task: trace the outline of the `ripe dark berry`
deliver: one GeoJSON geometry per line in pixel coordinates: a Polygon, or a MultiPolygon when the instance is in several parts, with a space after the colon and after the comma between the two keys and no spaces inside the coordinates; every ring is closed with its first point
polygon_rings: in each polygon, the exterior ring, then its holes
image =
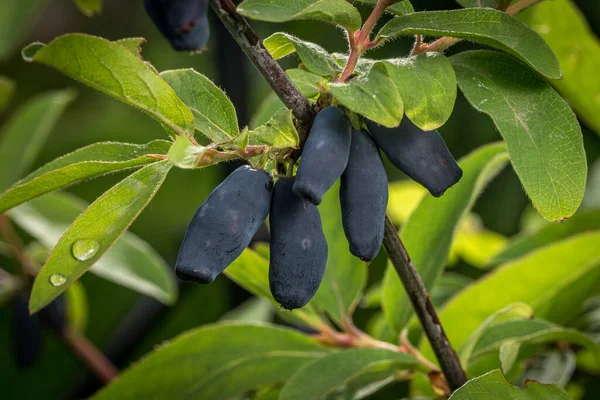
{"type": "Polygon", "coordinates": [[[439,197],[449,188],[459,181],[462,176],[462,171],[448,149],[443,139],[437,131],[424,131],[417,127],[405,116],[398,128],[385,128],[370,120],[366,120],[369,131],[377,144],[387,156],[391,162],[395,166],[414,180],[424,186],[434,197],[439,197]]]}
{"type": "Polygon", "coordinates": [[[214,190],[200,207],[194,216],[188,228],[178,255],[175,271],[179,278],[203,283],[210,283],[232,262],[240,255],[249,244],[253,236],[266,218],[270,209],[272,190],[272,183],[270,175],[262,170],[254,170],[247,166],[243,166],[237,169],[214,190]]]}
{"type": "Polygon", "coordinates": [[[61,295],[41,310],[39,314],[41,319],[44,324],[52,329],[57,332],[61,332],[66,325],[67,321],[67,306],[65,296],[61,295]]]}
{"type": "Polygon", "coordinates": [[[32,366],[39,357],[41,352],[42,332],[39,316],[37,314],[31,315],[29,313],[27,299],[23,296],[15,296],[11,303],[12,319],[12,331],[13,351],[16,363],[18,367],[25,368],[32,366]]]}
{"type": "Polygon", "coordinates": [[[352,142],[348,164],[341,178],[340,195],[343,228],[349,243],[350,253],[366,261],[372,261],[379,252],[383,240],[385,219],[388,197],[388,182],[384,165],[377,146],[371,137],[365,131],[353,130],[352,135],[352,142]]]}
{"type": "Polygon", "coordinates": [[[350,149],[351,133],[351,124],[344,112],[333,105],[320,111],[316,117],[302,153],[302,157],[299,164],[293,189],[294,193],[316,205],[320,204],[324,195],[334,184],[343,172],[347,164],[350,149]]]}
{"type": "Polygon", "coordinates": [[[209,28],[207,16],[207,12],[208,0],[144,0],[144,7],[157,28],[161,33],[170,43],[175,50],[182,51],[191,51],[203,49],[209,39],[209,28]]]}
{"type": "Polygon", "coordinates": [[[317,207],[295,195],[292,190],[294,178],[280,178],[276,184],[274,190],[270,216],[271,237],[269,279],[271,292],[275,300],[285,308],[290,310],[302,307],[308,303],[317,291],[323,278],[327,260],[328,250],[317,207]]]}

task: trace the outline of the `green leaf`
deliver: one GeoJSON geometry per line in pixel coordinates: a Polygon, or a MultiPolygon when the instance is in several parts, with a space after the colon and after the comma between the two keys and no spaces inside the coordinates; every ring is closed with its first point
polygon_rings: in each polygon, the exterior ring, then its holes
{"type": "Polygon", "coordinates": [[[395,84],[404,104],[405,113],[412,122],[423,130],[430,131],[438,128],[446,122],[452,113],[457,92],[457,82],[452,66],[445,56],[438,54],[424,54],[416,57],[388,60],[384,62],[389,75],[395,84]]]}
{"type": "MultiPolygon", "coordinates": [[[[90,272],[98,276],[122,286],[152,297],[166,304],[173,304],[177,297],[177,287],[171,269],[152,247],[131,232],[125,232],[113,246],[91,267],[90,272]]],[[[80,214],[90,205],[73,196],[66,193],[56,192],[33,200],[28,203],[11,210],[8,214],[17,225],[37,240],[45,248],[40,262],[46,260],[50,251],[59,241],[66,230],[80,214]]]]}
{"type": "Polygon", "coordinates": [[[457,0],[457,2],[461,5],[466,8],[486,8],[484,7],[490,8],[497,9],[499,5],[504,1],[502,0],[457,0]]]}
{"type": "Polygon", "coordinates": [[[77,281],[69,287],[65,293],[67,307],[67,323],[69,328],[81,333],[85,332],[88,324],[89,314],[89,307],[87,297],[84,286],[81,282],[77,281]]]}
{"type": "Polygon", "coordinates": [[[88,17],[92,17],[101,14],[102,10],[103,0],[74,0],[74,2],[81,12],[88,17]]]}
{"type": "Polygon", "coordinates": [[[556,57],[543,39],[524,23],[513,17],[501,11],[483,8],[470,8],[448,11],[419,12],[392,19],[380,31],[378,37],[382,39],[387,39],[402,35],[422,34],[427,35],[449,36],[474,41],[500,49],[522,60],[539,73],[551,79],[561,79],[560,66],[556,57]]]}
{"type": "Polygon", "coordinates": [[[395,127],[399,125],[404,115],[404,108],[402,99],[394,83],[386,71],[385,67],[381,63],[372,67],[368,75],[355,78],[346,83],[335,83],[330,85],[331,91],[338,103],[346,107],[352,111],[360,114],[386,127],[395,127]]]}
{"type": "Polygon", "coordinates": [[[600,42],[596,36],[591,30],[584,16],[572,1],[566,0],[552,0],[532,7],[518,16],[543,37],[557,56],[563,71],[564,80],[550,82],[569,103],[590,128],[600,135],[600,116],[597,111],[600,104],[599,92],[600,94],[600,80],[589,78],[596,75],[600,61],[600,42]]]}
{"type": "Polygon", "coordinates": [[[333,320],[339,323],[343,321],[345,317],[351,316],[361,297],[367,281],[367,264],[350,253],[348,242],[342,229],[341,214],[339,198],[339,182],[327,192],[318,210],[323,217],[323,228],[328,246],[328,259],[324,277],[321,285],[311,303],[319,309],[325,310],[333,320]]]}
{"type": "Polygon", "coordinates": [[[298,88],[304,97],[309,98],[313,98],[319,95],[320,91],[327,86],[327,80],[320,76],[306,71],[301,69],[290,69],[286,71],[287,75],[298,88]]]}
{"type": "MultiPolygon", "coordinates": [[[[305,366],[290,378],[284,386],[280,396],[280,400],[325,399],[334,394],[347,393],[349,394],[343,398],[353,398],[353,393],[348,393],[348,388],[352,386],[352,381],[359,379],[363,375],[376,372],[380,375],[392,376],[399,371],[418,368],[419,364],[416,359],[407,354],[388,350],[363,348],[340,351],[329,355],[305,366]]],[[[363,380],[362,385],[366,386],[370,383],[363,380]]]]}
{"type": "Polygon", "coordinates": [[[437,279],[430,293],[431,301],[435,307],[441,307],[457,294],[474,281],[470,278],[453,272],[446,272],[437,279]]]}
{"type": "Polygon", "coordinates": [[[245,0],[237,7],[237,11],[242,15],[253,19],[271,22],[285,22],[295,20],[309,19],[332,23],[333,24],[342,26],[354,32],[361,28],[361,16],[357,9],[349,3],[344,0],[307,0],[299,1],[279,0],[245,0]]]}
{"type": "Polygon", "coordinates": [[[571,217],[578,208],[584,195],[587,172],[587,166],[581,129],[575,115],[564,100],[541,78],[515,59],[505,54],[488,51],[467,51],[451,57],[451,61],[456,71],[459,87],[474,108],[489,115],[505,140],[512,164],[533,204],[547,220],[558,221],[571,217]]]}
{"type": "Polygon", "coordinates": [[[510,241],[507,246],[490,260],[489,265],[498,265],[523,256],[537,249],[582,232],[598,230],[600,226],[600,210],[582,210],[574,215],[572,218],[560,224],[554,224],[546,226],[534,233],[527,233],[519,235],[510,241]]]}
{"type": "MultiPolygon", "coordinates": [[[[445,267],[450,247],[462,220],[468,213],[477,198],[482,192],[489,181],[506,165],[507,157],[504,146],[500,144],[485,145],[462,159],[459,163],[464,172],[462,179],[441,198],[435,198],[428,193],[403,227],[400,234],[409,254],[427,289],[431,289],[445,267]]],[[[384,279],[384,293],[382,307],[390,323],[397,333],[403,328],[413,313],[410,302],[392,265],[388,264],[384,279]]]]}
{"type": "Polygon", "coordinates": [[[202,133],[213,142],[222,143],[230,141],[240,133],[235,108],[225,93],[208,78],[192,69],[163,71],[160,76],[172,87],[175,92],[191,110],[194,117],[196,129],[202,133]]]}
{"type": "MultiPolygon", "coordinates": [[[[560,387],[564,388],[570,382],[577,367],[577,362],[575,353],[568,348],[563,350],[556,350],[548,351],[538,357],[527,370],[524,374],[523,379],[530,381],[537,381],[541,383],[551,384],[555,384],[560,387]]],[[[579,398],[574,396],[571,394],[571,398],[579,398]]]]}
{"type": "MultiPolygon", "coordinates": [[[[392,13],[400,16],[414,12],[414,8],[409,0],[402,0],[392,5],[387,7],[386,10],[392,13]]],[[[355,0],[355,2],[361,3],[369,5],[374,6],[376,5],[378,0],[355,0]]]]}
{"type": "Polygon", "coordinates": [[[0,113],[2,113],[8,105],[12,98],[14,94],[16,85],[12,80],[4,76],[0,75],[0,113]]]}
{"type": "Polygon", "coordinates": [[[10,57],[10,53],[31,27],[35,17],[39,15],[47,3],[46,0],[2,0],[2,11],[0,14],[0,61],[10,57]]]}
{"type": "Polygon", "coordinates": [[[133,37],[129,38],[120,39],[114,42],[123,46],[129,50],[133,54],[138,57],[141,57],[141,53],[142,51],[141,46],[146,43],[146,39],[141,37],[133,37]]]}
{"type": "Polygon", "coordinates": [[[0,197],[0,212],[4,212],[22,203],[47,193],[82,181],[114,172],[143,166],[157,161],[157,159],[145,156],[149,154],[166,154],[170,147],[171,143],[166,141],[157,140],[144,145],[140,145],[111,142],[97,143],[77,150],[59,158],[45,165],[32,173],[14,185],[0,197]]]}
{"type": "MultiPolygon", "coordinates": [[[[530,305],[537,316],[558,323],[564,323],[571,319],[587,298],[597,290],[597,282],[600,277],[600,248],[596,245],[600,239],[600,233],[581,234],[531,253],[526,256],[500,267],[466,288],[451,300],[439,314],[440,320],[450,341],[455,348],[460,348],[467,339],[488,316],[497,310],[516,302],[523,302],[530,305]]],[[[433,354],[428,344],[422,348],[425,356],[432,358],[433,354]]]]}
{"type": "Polygon", "coordinates": [[[271,92],[261,103],[258,108],[253,115],[249,125],[250,129],[255,129],[255,128],[268,122],[273,116],[276,112],[285,107],[284,103],[279,98],[274,92],[271,92]]]}
{"type": "Polygon", "coordinates": [[[83,34],[68,34],[55,39],[47,45],[36,43],[30,45],[23,50],[23,56],[26,61],[41,63],[56,69],[70,77],[107,94],[125,103],[141,110],[162,124],[170,135],[192,134],[194,130],[194,119],[191,112],[169,85],[156,74],[153,68],[136,56],[127,48],[118,43],[108,41],[101,38],[83,34]]]}
{"type": "MultiPolygon", "coordinates": [[[[256,296],[264,297],[270,301],[272,305],[279,308],[279,303],[275,301],[270,291],[268,274],[269,264],[268,260],[256,252],[250,249],[246,249],[224,272],[226,276],[245,289],[256,296]]],[[[311,304],[309,304],[299,309],[289,312],[283,313],[280,315],[289,317],[313,327],[320,327],[323,323],[311,304]]],[[[266,251],[268,255],[268,247],[266,251]]]]}
{"type": "Polygon", "coordinates": [[[278,60],[296,52],[302,63],[307,70],[315,74],[326,77],[331,77],[338,71],[342,71],[339,66],[325,49],[318,45],[313,43],[304,41],[291,35],[284,33],[276,33],[265,39],[263,43],[265,47],[277,61],[278,60]]]}
{"type": "Polygon", "coordinates": [[[219,320],[224,321],[253,322],[269,322],[273,319],[274,311],[273,304],[263,297],[252,297],[235,308],[224,314],[219,320]]]}
{"type": "Polygon", "coordinates": [[[0,142],[0,190],[4,190],[28,171],[37,157],[52,129],[69,104],[74,100],[76,94],[71,90],[62,90],[39,95],[31,99],[20,108],[11,117],[3,127],[0,142]]]}
{"type": "Polygon", "coordinates": [[[482,376],[473,379],[469,381],[455,392],[450,398],[452,400],[488,400],[492,398],[503,399],[526,400],[569,400],[569,395],[556,385],[546,385],[531,381],[527,382],[524,389],[514,386],[505,378],[500,370],[494,370],[482,376]]]}
{"type": "Polygon", "coordinates": [[[278,110],[268,122],[263,125],[256,128],[250,132],[250,144],[262,144],[281,149],[286,148],[295,148],[299,147],[299,136],[294,124],[292,111],[284,108],[278,110]]]}
{"type": "Polygon", "coordinates": [[[58,296],[93,265],[117,240],[148,204],[162,184],[172,165],[166,160],[145,167],[131,175],[104,193],[81,214],[66,231],[58,242],[36,278],[32,289],[29,307],[32,313],[36,312],[48,304],[58,296]]]}
{"type": "Polygon", "coordinates": [[[158,399],[175,398],[223,400],[233,398],[255,388],[284,381],[305,364],[324,355],[324,351],[314,340],[299,332],[270,325],[215,324],[199,328],[180,335],[170,343],[161,347],[123,373],[115,381],[95,395],[92,399],[158,399]]]}

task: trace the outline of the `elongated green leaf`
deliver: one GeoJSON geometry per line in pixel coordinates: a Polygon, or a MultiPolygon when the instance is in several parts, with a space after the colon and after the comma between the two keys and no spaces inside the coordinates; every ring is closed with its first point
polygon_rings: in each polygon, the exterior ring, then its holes
{"type": "Polygon", "coordinates": [[[165,81],[160,78],[153,69],[124,46],[101,38],[83,34],[68,34],[55,39],[47,45],[35,43],[25,48],[23,54],[25,60],[44,64],[56,69],[70,77],[105,93],[144,112],[161,123],[172,136],[184,133],[192,134],[194,130],[194,119],[190,110],[165,81]]]}
{"type": "Polygon", "coordinates": [[[299,145],[299,136],[294,124],[293,119],[292,111],[286,108],[282,108],[275,112],[272,118],[263,125],[259,126],[249,133],[250,137],[249,139],[251,144],[266,145],[276,148],[297,148],[299,145]]]}
{"type": "MultiPolygon", "coordinates": [[[[486,318],[495,311],[516,302],[523,302],[530,305],[538,317],[557,323],[564,323],[573,317],[582,304],[597,288],[597,281],[600,277],[600,248],[596,245],[600,239],[600,233],[587,233],[578,235],[531,253],[524,257],[500,267],[468,287],[451,300],[439,315],[442,324],[450,341],[455,348],[459,348],[486,318]]],[[[432,358],[433,354],[427,343],[423,350],[425,356],[432,358]]]]}
{"type": "Polygon", "coordinates": [[[571,0],[554,0],[545,2],[525,11],[519,17],[528,24],[539,34],[543,37],[558,57],[563,71],[564,79],[559,81],[550,82],[578,113],[578,115],[600,136],[600,116],[597,111],[600,104],[600,80],[588,78],[596,75],[600,64],[600,42],[596,36],[591,30],[584,16],[571,0]]]}
{"type": "Polygon", "coordinates": [[[401,35],[422,34],[431,35],[448,36],[475,41],[500,49],[522,60],[542,75],[552,79],[561,79],[560,66],[556,57],[545,41],[523,22],[503,12],[497,10],[481,8],[471,8],[448,11],[419,12],[392,19],[381,30],[378,36],[383,39],[392,38],[401,35]]]}
{"type": "Polygon", "coordinates": [[[2,0],[2,11],[0,14],[0,60],[6,59],[17,44],[31,27],[33,21],[47,3],[46,0],[30,0],[26,1],[20,0],[2,0]]]}
{"type": "Polygon", "coordinates": [[[74,0],[74,2],[82,13],[88,17],[92,17],[100,14],[102,11],[103,0],[74,0]]]}
{"type": "Polygon", "coordinates": [[[312,339],[307,336],[292,330],[269,325],[216,324],[203,327],[186,333],[176,338],[170,343],[153,352],[148,356],[123,373],[118,379],[95,395],[94,400],[119,398],[123,400],[132,399],[209,399],[214,400],[229,399],[255,388],[284,381],[303,365],[325,354],[323,349],[312,339]]]}
{"type": "Polygon", "coordinates": [[[245,301],[240,305],[224,314],[219,320],[224,321],[253,322],[270,322],[273,318],[275,309],[272,303],[265,298],[261,297],[252,297],[245,301]]]}
{"type": "Polygon", "coordinates": [[[569,400],[569,395],[556,385],[546,385],[535,382],[528,382],[524,390],[514,386],[505,378],[500,370],[494,370],[482,376],[473,379],[469,381],[462,387],[457,390],[450,398],[452,400],[488,400],[493,398],[502,399],[525,400],[569,400]]]}
{"type": "Polygon", "coordinates": [[[396,86],[404,104],[405,112],[409,119],[423,130],[430,131],[438,128],[446,122],[452,113],[457,92],[456,79],[452,66],[446,57],[442,55],[425,54],[420,56],[403,59],[385,60],[385,65],[389,75],[396,86]]]}
{"type": "MultiPolygon", "coordinates": [[[[270,301],[275,307],[279,307],[279,303],[275,301],[270,291],[268,274],[269,264],[268,260],[253,250],[247,249],[224,271],[225,275],[236,283],[256,296],[264,297],[270,301]]],[[[315,311],[311,303],[302,308],[289,312],[283,312],[281,315],[318,328],[322,323],[321,319],[315,311]]],[[[268,246],[264,250],[268,253],[268,246]]]]}
{"type": "Polygon", "coordinates": [[[276,112],[285,107],[283,103],[275,93],[271,92],[261,103],[258,108],[253,115],[249,125],[250,129],[255,129],[255,128],[268,122],[273,116],[276,112]]]}
{"type": "MultiPolygon", "coordinates": [[[[385,10],[397,15],[403,15],[415,12],[410,0],[402,0],[386,8],[385,10]]],[[[378,0],[355,0],[355,2],[361,3],[369,5],[374,6],[376,5],[378,0]]]]}
{"type": "MultiPolygon", "coordinates": [[[[129,232],[125,232],[114,245],[91,267],[90,272],[105,279],[143,294],[153,297],[162,302],[168,304],[174,303],[177,297],[177,289],[174,278],[167,263],[160,257],[152,247],[135,235],[129,232]]],[[[44,247],[42,257],[37,258],[41,264],[46,260],[51,248],[56,246],[62,236],[69,226],[89,205],[79,199],[65,193],[56,192],[33,200],[8,212],[12,220],[44,247]]]]}
{"type": "Polygon", "coordinates": [[[75,96],[73,90],[64,90],[62,91],[50,92],[39,95],[31,99],[12,116],[3,128],[0,140],[0,190],[4,190],[22,176],[31,166],[37,157],[52,129],[69,104],[73,101],[75,96]]]}
{"type": "Polygon", "coordinates": [[[304,70],[300,69],[290,69],[286,71],[287,75],[298,88],[305,98],[314,98],[325,88],[327,84],[327,80],[320,76],[304,70]]]}
{"type": "Polygon", "coordinates": [[[527,234],[520,235],[511,240],[505,248],[491,259],[488,265],[498,265],[523,256],[534,250],[582,232],[600,230],[600,210],[583,210],[577,213],[574,217],[563,223],[549,225],[532,234],[527,234]]]}
{"type": "Polygon", "coordinates": [[[312,302],[318,308],[326,311],[331,318],[338,322],[343,321],[344,317],[351,316],[362,295],[367,279],[367,264],[351,254],[347,240],[342,229],[341,214],[339,199],[339,184],[337,184],[327,192],[319,209],[320,213],[324,216],[323,221],[323,228],[328,245],[328,259],[323,281],[312,302]]]}
{"type": "Polygon", "coordinates": [[[113,172],[139,167],[156,162],[156,158],[147,157],[146,154],[167,154],[171,143],[166,141],[158,140],[145,145],[138,145],[112,142],[98,143],[82,148],[59,158],[45,165],[18,182],[0,197],[0,212],[4,212],[22,203],[52,191],[89,179],[113,172]]]}
{"type": "Polygon", "coordinates": [[[581,130],[575,115],[564,100],[542,79],[518,61],[505,54],[488,51],[468,51],[450,57],[457,75],[459,87],[474,108],[489,115],[505,140],[512,164],[533,204],[547,220],[557,221],[569,218],[578,209],[584,195],[587,173],[587,166],[581,130]]]}
{"type": "MultiPolygon", "coordinates": [[[[291,377],[284,386],[280,396],[280,400],[325,399],[334,394],[347,393],[349,394],[343,398],[351,398],[354,393],[348,393],[348,385],[352,388],[352,381],[358,379],[362,376],[375,371],[391,377],[400,370],[415,369],[419,364],[416,359],[407,354],[380,349],[369,349],[365,348],[348,350],[337,352],[308,364],[291,377]]],[[[374,382],[362,381],[365,387],[374,382]]]]}
{"type": "Polygon", "coordinates": [[[456,273],[446,272],[437,279],[430,293],[431,301],[435,307],[441,307],[453,297],[474,281],[470,278],[456,273]]]}
{"type": "Polygon", "coordinates": [[[246,0],[237,6],[237,10],[240,14],[253,19],[274,22],[285,22],[295,20],[309,19],[327,22],[342,26],[354,32],[361,28],[361,17],[359,11],[349,3],[344,0],[304,0],[300,1],[278,0],[246,0]]]}
{"type": "Polygon", "coordinates": [[[225,93],[208,78],[192,69],[163,71],[160,76],[172,87],[175,92],[191,110],[194,117],[196,129],[202,133],[212,141],[218,143],[230,141],[239,134],[238,122],[234,106],[225,93]]]}
{"type": "MultiPolygon", "coordinates": [[[[506,165],[507,157],[504,146],[500,144],[493,144],[482,147],[464,158],[459,163],[464,172],[462,179],[441,198],[435,198],[428,194],[402,227],[401,236],[415,266],[421,276],[426,288],[431,289],[445,266],[451,244],[461,221],[469,211],[476,199],[482,192],[489,181],[506,165]]],[[[393,267],[389,263],[384,278],[384,293],[382,307],[390,323],[398,334],[413,313],[409,300],[393,267]]]]}
{"type": "Polygon", "coordinates": [[[56,245],[36,279],[32,289],[29,307],[32,313],[36,312],[42,308],[63,292],[70,284],[81,276],[106,252],[123,233],[147,205],[160,187],[172,165],[166,160],[145,167],[126,178],[103,194],[78,217],[63,235],[56,245]]]}
{"type": "Polygon", "coordinates": [[[0,113],[2,113],[12,98],[14,94],[16,84],[11,80],[1,75],[0,76],[0,113]]]}
{"type": "Polygon", "coordinates": [[[85,289],[81,282],[78,281],[73,283],[65,293],[67,306],[67,323],[69,328],[81,333],[85,332],[87,328],[89,316],[89,308],[88,301],[85,289]]]}
{"type": "Polygon", "coordinates": [[[336,101],[349,109],[366,117],[386,127],[395,127],[399,125],[404,115],[404,108],[402,99],[394,83],[386,71],[383,65],[379,64],[372,67],[368,75],[355,78],[346,83],[335,83],[330,85],[332,94],[334,95],[336,101]]]}
{"type": "Polygon", "coordinates": [[[331,56],[325,49],[318,45],[313,43],[304,41],[291,35],[284,33],[276,33],[264,40],[264,46],[276,60],[280,59],[296,52],[302,63],[310,72],[326,77],[332,77],[336,71],[341,71],[341,67],[337,64],[331,56]]]}

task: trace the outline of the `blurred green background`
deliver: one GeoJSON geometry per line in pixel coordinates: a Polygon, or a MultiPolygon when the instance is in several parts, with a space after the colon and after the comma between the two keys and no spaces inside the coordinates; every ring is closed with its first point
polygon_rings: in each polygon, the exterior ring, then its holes
{"type": "MultiPolygon", "coordinates": [[[[143,47],[143,56],[160,71],[178,68],[193,68],[212,78],[227,91],[238,109],[241,124],[248,124],[253,113],[270,90],[258,73],[246,60],[212,15],[212,36],[206,52],[193,56],[175,53],[155,29],[144,12],[141,0],[129,1],[105,0],[101,16],[89,18],[80,13],[71,0],[50,0],[32,21],[10,56],[0,64],[0,74],[17,81],[16,95],[7,111],[0,116],[0,124],[16,109],[33,95],[52,89],[75,87],[79,93],[76,101],[59,121],[38,160],[36,167],[70,151],[94,142],[112,140],[143,144],[155,138],[168,138],[160,125],[133,109],[92,89],[80,85],[49,68],[24,62],[18,52],[22,46],[33,41],[47,42],[64,33],[81,32],[114,40],[126,37],[145,37],[148,41],[143,47]]],[[[175,307],[166,308],[129,290],[87,274],[82,279],[88,297],[90,312],[86,335],[100,348],[107,352],[119,368],[124,368],[157,345],[181,332],[201,324],[214,322],[245,299],[246,294],[223,276],[209,287],[183,283],[179,300],[175,307]]],[[[54,335],[47,334],[44,340],[44,356],[33,368],[17,370],[11,357],[8,313],[0,308],[0,397],[6,399],[77,398],[90,394],[99,384],[54,335]]],[[[174,169],[156,197],[131,227],[131,231],[150,243],[172,266],[189,220],[202,201],[232,168],[231,164],[193,172],[174,169]]],[[[487,228],[508,236],[517,233],[523,212],[530,206],[513,171],[509,168],[494,180],[475,207],[487,228]]],[[[453,116],[440,131],[457,159],[483,144],[501,139],[488,117],[476,113],[459,94],[453,116]]],[[[276,31],[287,31],[306,40],[319,43],[331,51],[346,51],[346,45],[342,32],[336,28],[312,22],[299,22],[281,25],[253,23],[259,35],[264,38],[276,31]]],[[[119,173],[72,187],[69,191],[90,202],[126,175],[119,173]]],[[[396,41],[370,54],[374,58],[405,55],[413,43],[410,39],[396,41]]],[[[600,3],[595,0],[579,0],[578,4],[592,27],[600,31],[600,3]]],[[[600,138],[584,127],[585,145],[589,163],[594,162],[600,151],[600,138]]],[[[458,8],[454,1],[413,0],[416,10],[458,8]]],[[[382,256],[371,265],[370,281],[375,281],[381,276],[384,264],[382,256]]],[[[465,274],[476,276],[480,272],[463,263],[458,268],[465,274]]],[[[390,180],[403,178],[397,170],[389,169],[390,180]]],[[[463,50],[472,45],[463,42],[450,52],[463,50]]],[[[365,321],[368,316],[366,311],[359,311],[356,319],[365,321]]],[[[296,63],[292,58],[283,62],[288,67],[296,63]]],[[[11,261],[1,258],[0,262],[6,264],[11,261]]]]}

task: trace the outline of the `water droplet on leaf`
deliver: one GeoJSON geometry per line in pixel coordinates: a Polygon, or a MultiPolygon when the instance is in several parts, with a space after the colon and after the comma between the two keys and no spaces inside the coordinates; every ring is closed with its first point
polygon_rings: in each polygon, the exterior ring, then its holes
{"type": "Polygon", "coordinates": [[[67,282],[67,278],[63,275],[59,273],[53,273],[50,277],[49,279],[51,284],[56,287],[57,287],[61,286],[67,282]]]}
{"type": "Polygon", "coordinates": [[[72,253],[75,258],[80,261],[86,261],[90,259],[97,253],[100,248],[100,244],[98,241],[91,239],[78,239],[72,246],[72,253]]]}

